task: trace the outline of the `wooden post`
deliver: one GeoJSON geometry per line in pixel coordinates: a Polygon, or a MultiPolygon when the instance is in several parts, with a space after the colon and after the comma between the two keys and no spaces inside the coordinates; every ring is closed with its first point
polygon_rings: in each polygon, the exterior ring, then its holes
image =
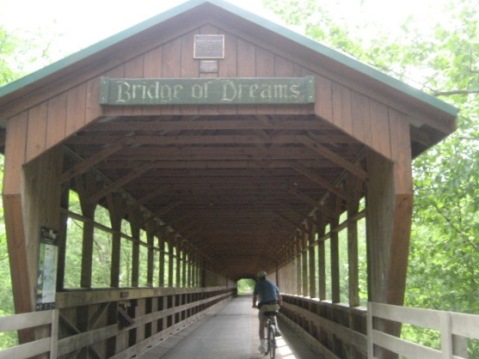
{"type": "Polygon", "coordinates": [[[83,176],[79,176],[75,178],[77,184],[78,192],[82,214],[87,219],[84,223],[83,230],[82,253],[82,261],[80,285],[83,288],[91,288],[92,282],[92,263],[93,249],[94,227],[94,217],[95,209],[97,204],[90,201],[90,197],[98,186],[96,179],[93,175],[87,175],[83,176]]]}
{"type": "Polygon", "coordinates": [[[159,246],[160,250],[159,261],[159,287],[165,287],[165,283],[166,283],[165,279],[166,265],[165,261],[166,255],[165,251],[166,249],[166,235],[167,231],[166,227],[161,227],[159,234],[159,246]]]}
{"type": "Polygon", "coordinates": [[[295,238],[296,248],[295,256],[296,266],[296,289],[295,294],[300,295],[302,291],[302,275],[301,264],[302,242],[300,237],[301,233],[295,238]]]}
{"type": "Polygon", "coordinates": [[[338,232],[336,229],[338,226],[338,218],[336,214],[331,221],[331,225],[330,248],[330,254],[331,276],[331,299],[333,303],[340,303],[340,282],[339,259],[339,243],[338,232]]]}
{"type": "Polygon", "coordinates": [[[316,260],[315,240],[317,228],[316,214],[315,212],[314,216],[310,222],[308,235],[309,243],[309,297],[313,298],[317,297],[317,288],[316,284],[317,280],[316,269],[316,260]]]}
{"type": "Polygon", "coordinates": [[[120,195],[114,194],[107,197],[107,198],[111,224],[113,233],[112,236],[112,244],[111,275],[110,282],[112,287],[119,287],[120,268],[121,264],[120,262],[121,256],[121,226],[122,220],[125,214],[124,210],[123,201],[120,195]]]}
{"type": "Polygon", "coordinates": [[[300,233],[300,238],[302,250],[301,251],[301,258],[302,266],[301,264],[302,284],[302,288],[301,295],[306,298],[309,294],[308,262],[308,253],[309,255],[308,246],[308,242],[309,232],[308,228],[304,228],[300,233]]]}
{"type": "MultiPolygon", "coordinates": [[[[327,291],[326,286],[326,266],[325,245],[325,241],[321,239],[318,243],[318,278],[319,300],[325,300],[327,291]]],[[[318,229],[318,237],[320,238],[325,235],[325,226],[322,221],[318,229]]]]}

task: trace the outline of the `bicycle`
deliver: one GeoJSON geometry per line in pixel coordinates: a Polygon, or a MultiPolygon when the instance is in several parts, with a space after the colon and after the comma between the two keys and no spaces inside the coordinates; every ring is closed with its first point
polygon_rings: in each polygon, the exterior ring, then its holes
{"type": "Polygon", "coordinates": [[[266,335],[267,345],[267,349],[265,353],[265,356],[269,354],[269,358],[273,359],[275,358],[276,346],[276,333],[277,331],[275,317],[277,314],[276,310],[271,312],[265,312],[264,315],[266,317],[266,321],[265,328],[267,332],[266,335]]]}

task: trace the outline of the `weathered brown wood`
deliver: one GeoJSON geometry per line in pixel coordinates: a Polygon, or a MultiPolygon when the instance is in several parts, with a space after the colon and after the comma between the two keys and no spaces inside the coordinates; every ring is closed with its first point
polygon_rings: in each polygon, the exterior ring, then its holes
{"type": "MultiPolygon", "coordinates": [[[[326,260],[325,245],[326,245],[324,240],[320,240],[318,243],[318,278],[319,300],[325,300],[327,296],[326,294],[327,292],[326,285],[327,281],[326,274],[326,260]]],[[[324,235],[325,231],[325,227],[324,222],[321,221],[318,225],[318,237],[320,238],[324,235]]]]}
{"type": "Polygon", "coordinates": [[[317,298],[317,261],[315,243],[317,228],[317,226],[316,213],[309,221],[308,241],[309,271],[309,298],[317,298]]]}
{"type": "Polygon", "coordinates": [[[28,127],[26,156],[28,160],[35,157],[44,152],[46,146],[47,130],[48,108],[47,104],[42,104],[33,108],[28,111],[28,127]]]}
{"type": "MultiPolygon", "coordinates": [[[[68,99],[68,93],[64,92],[52,98],[48,102],[48,116],[46,138],[46,143],[45,150],[50,148],[54,146],[60,142],[65,138],[66,134],[66,123],[68,99]]],[[[28,161],[32,158],[27,158],[28,161]]]]}
{"type": "MultiPolygon", "coordinates": [[[[339,250],[339,236],[337,231],[332,231],[330,235],[330,254],[331,276],[331,301],[334,303],[340,303],[340,287],[339,250]]],[[[338,219],[334,217],[331,221],[331,227],[336,227],[338,223],[338,219]]]]}
{"type": "Polygon", "coordinates": [[[25,112],[10,119],[7,123],[7,131],[8,135],[6,139],[5,152],[5,169],[3,191],[4,195],[15,194],[19,194],[21,190],[21,181],[22,167],[25,162],[26,152],[26,146],[28,126],[28,114],[25,112]]]}
{"type": "MultiPolygon", "coordinates": [[[[370,102],[367,97],[356,92],[352,92],[351,95],[352,119],[352,132],[354,137],[365,144],[371,147],[371,141],[373,130],[371,127],[370,118],[370,102]]],[[[378,135],[374,129],[375,136],[378,135]]]]}
{"type": "Polygon", "coordinates": [[[294,294],[299,295],[302,293],[302,267],[301,263],[302,243],[301,239],[298,233],[297,232],[295,239],[295,264],[296,274],[295,278],[296,286],[294,294]]]}
{"type": "Polygon", "coordinates": [[[308,228],[303,227],[299,235],[299,239],[301,242],[301,249],[302,247],[301,256],[301,262],[302,290],[300,294],[305,297],[309,296],[309,288],[308,269],[309,271],[308,262],[308,228]]]}
{"type": "Polygon", "coordinates": [[[352,119],[351,96],[351,92],[349,88],[342,86],[338,84],[334,83],[332,86],[332,92],[333,114],[332,120],[334,124],[340,128],[345,132],[349,134],[353,134],[352,127],[352,119]]]}
{"type": "Polygon", "coordinates": [[[358,257],[358,226],[356,220],[350,220],[357,214],[358,208],[357,204],[348,204],[348,219],[350,219],[348,222],[347,232],[348,248],[348,278],[349,300],[349,304],[352,308],[360,305],[359,290],[359,274],[358,270],[359,266],[358,257]]]}

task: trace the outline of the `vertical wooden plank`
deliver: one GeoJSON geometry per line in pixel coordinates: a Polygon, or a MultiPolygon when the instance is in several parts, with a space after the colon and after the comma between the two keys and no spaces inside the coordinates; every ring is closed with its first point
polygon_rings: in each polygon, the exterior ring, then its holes
{"type": "MultiPolygon", "coordinates": [[[[252,44],[245,41],[241,39],[238,39],[237,44],[237,59],[238,77],[256,77],[256,48],[252,44]]],[[[252,105],[243,106],[238,107],[239,114],[256,114],[256,106],[252,105]]]]}
{"type": "Polygon", "coordinates": [[[92,280],[92,264],[93,246],[94,228],[93,224],[94,218],[95,205],[90,203],[88,199],[89,190],[91,187],[91,183],[95,180],[89,175],[84,182],[80,177],[76,177],[78,191],[82,213],[83,216],[90,220],[84,222],[83,231],[81,267],[81,273],[80,286],[83,288],[91,288],[92,280]]]}
{"type": "Polygon", "coordinates": [[[48,104],[43,103],[34,107],[28,111],[28,127],[26,157],[26,162],[36,157],[44,151],[45,151],[46,147],[47,118],[48,114],[48,104]]]}
{"type": "Polygon", "coordinates": [[[3,200],[5,221],[8,243],[8,249],[12,282],[13,296],[15,307],[15,312],[20,313],[29,312],[34,310],[33,301],[33,290],[30,285],[29,276],[24,274],[31,272],[31,270],[27,252],[27,247],[25,243],[25,234],[23,224],[22,201],[21,196],[12,194],[6,195],[4,193],[3,200]]]}
{"type": "Polygon", "coordinates": [[[186,248],[184,247],[183,251],[182,264],[182,287],[189,287],[188,278],[188,271],[189,267],[188,262],[188,257],[186,248]]]}
{"type": "MultiPolygon", "coordinates": [[[[181,62],[181,56],[182,42],[180,37],[167,43],[163,47],[162,72],[164,78],[177,78],[181,76],[181,70],[180,66],[181,62]]],[[[171,105],[167,106],[163,106],[164,112],[170,113],[176,115],[181,114],[181,106],[176,106],[171,105]]]]}
{"type": "Polygon", "coordinates": [[[132,287],[139,287],[139,278],[140,272],[139,274],[140,267],[139,263],[140,257],[140,229],[137,225],[132,223],[131,232],[133,240],[132,247],[132,287]]]}
{"type": "Polygon", "coordinates": [[[411,142],[408,118],[406,116],[394,110],[390,109],[389,112],[389,123],[391,152],[391,156],[395,164],[395,182],[394,180],[395,192],[398,194],[411,194],[413,185],[412,182],[412,169],[411,142]]]}
{"type": "Polygon", "coordinates": [[[386,106],[375,101],[370,101],[370,126],[372,134],[371,139],[371,147],[380,154],[389,159],[391,159],[390,132],[389,127],[388,110],[386,106]]]}
{"type": "Polygon", "coordinates": [[[302,293],[302,281],[301,260],[301,252],[302,254],[301,245],[302,244],[300,238],[296,237],[295,240],[296,246],[295,251],[296,251],[295,255],[295,259],[296,265],[295,264],[296,274],[296,286],[294,294],[299,295],[302,293]]]}
{"type": "MultiPolygon", "coordinates": [[[[321,239],[318,243],[318,278],[319,300],[325,300],[327,291],[326,288],[326,266],[325,241],[321,239]]],[[[325,233],[325,229],[324,224],[321,223],[318,228],[318,237],[321,238],[325,233]]]]}
{"type": "Polygon", "coordinates": [[[225,58],[219,61],[219,77],[237,77],[238,63],[242,59],[238,59],[237,52],[237,44],[238,40],[236,36],[228,32],[225,32],[225,58]]]}
{"type": "MultiPolygon", "coordinates": [[[[64,289],[65,266],[66,260],[66,245],[67,235],[68,215],[64,210],[60,214],[60,221],[58,234],[59,236],[58,255],[57,286],[57,291],[63,291],[64,289]]],[[[69,209],[69,183],[62,184],[62,189],[61,202],[60,207],[64,209],[69,209]]]]}
{"type": "Polygon", "coordinates": [[[66,130],[66,136],[73,134],[84,126],[86,122],[86,113],[87,91],[87,85],[88,84],[84,83],[74,88],[69,90],[67,94],[67,107],[66,130]]]}
{"type": "Polygon", "coordinates": [[[349,304],[352,308],[360,305],[359,290],[359,277],[358,270],[359,266],[358,261],[358,238],[357,221],[352,219],[356,215],[358,211],[358,206],[356,201],[348,205],[348,225],[347,229],[348,249],[348,270],[349,284],[348,282],[349,290],[349,304]]]}
{"type": "MultiPolygon", "coordinates": [[[[332,297],[331,299],[333,303],[340,303],[340,281],[339,258],[339,239],[338,232],[332,229],[330,239],[330,250],[331,278],[331,287],[332,297]]],[[[337,216],[331,220],[331,228],[336,228],[338,225],[338,221],[337,216]]]]}
{"type": "Polygon", "coordinates": [[[147,241],[148,245],[147,250],[147,284],[149,287],[153,287],[154,264],[154,235],[152,231],[152,228],[148,228],[147,233],[147,241]]]}
{"type": "Polygon", "coordinates": [[[367,145],[371,147],[371,126],[369,106],[369,99],[366,97],[358,93],[353,91],[351,92],[352,120],[352,132],[354,137],[358,140],[367,145]]]}
{"type": "Polygon", "coordinates": [[[174,287],[174,258],[173,236],[173,234],[169,232],[168,233],[168,287],[170,288],[174,287]]]}
{"type": "Polygon", "coordinates": [[[388,303],[392,304],[403,305],[406,282],[409,249],[410,233],[412,218],[413,192],[412,183],[412,161],[411,154],[409,124],[405,116],[395,111],[390,110],[389,118],[391,134],[391,150],[394,161],[393,173],[394,179],[394,190],[395,194],[394,203],[394,211],[392,221],[392,235],[390,253],[390,262],[388,294],[388,303]]]}
{"type": "Polygon", "coordinates": [[[165,241],[163,231],[161,231],[158,237],[160,253],[159,251],[159,274],[158,272],[159,278],[159,287],[164,287],[165,285],[165,241]]]}
{"type": "Polygon", "coordinates": [[[308,253],[309,255],[308,246],[308,231],[306,227],[302,232],[301,230],[300,239],[302,243],[301,260],[302,264],[301,266],[302,286],[301,296],[306,297],[309,295],[308,266],[308,253]]]}
{"type": "Polygon", "coordinates": [[[352,123],[351,100],[351,94],[349,89],[343,86],[333,82],[332,87],[332,92],[333,114],[333,123],[342,130],[348,134],[352,134],[352,123]]]}
{"type": "Polygon", "coordinates": [[[180,243],[179,242],[176,246],[176,278],[175,283],[176,281],[176,287],[181,287],[182,269],[182,247],[180,243]]]}
{"type": "Polygon", "coordinates": [[[62,93],[50,99],[48,103],[48,123],[47,128],[46,147],[50,148],[64,140],[65,138],[67,110],[67,93],[62,93]]]}
{"type": "Polygon", "coordinates": [[[163,58],[162,51],[162,47],[158,47],[150,51],[143,56],[144,65],[143,66],[144,78],[162,78],[162,73],[161,62],[163,58]]]}
{"type": "Polygon", "coordinates": [[[380,303],[387,303],[387,289],[388,287],[386,274],[389,270],[392,229],[392,221],[395,204],[394,188],[393,181],[393,165],[390,161],[373,151],[369,151],[367,159],[367,165],[369,176],[367,195],[367,215],[366,219],[367,237],[368,279],[368,300],[380,303]]]}
{"type": "Polygon", "coordinates": [[[56,309],[51,311],[51,318],[50,347],[50,353],[49,355],[51,359],[56,359],[57,357],[58,345],[59,323],[59,311],[60,310],[56,309]]]}
{"type": "MultiPolygon", "coordinates": [[[[182,36],[181,41],[181,78],[190,78],[201,77],[201,74],[199,72],[199,61],[194,59],[194,35],[198,32],[194,31],[186,34],[182,36]]],[[[181,108],[182,113],[186,114],[193,113],[199,113],[200,110],[199,106],[189,105],[182,105],[181,108]]],[[[214,107],[214,112],[218,111],[216,107],[214,107]]],[[[216,73],[212,75],[216,77],[216,73]]]]}
{"type": "Polygon", "coordinates": [[[5,148],[4,180],[3,189],[4,196],[11,194],[19,194],[21,190],[21,183],[22,167],[26,159],[26,143],[28,127],[28,112],[24,112],[14,117],[9,119],[7,123],[7,134],[5,148]]]}
{"type": "Polygon", "coordinates": [[[310,287],[309,295],[312,299],[317,297],[317,285],[316,287],[317,277],[316,273],[317,263],[315,241],[316,233],[317,229],[316,213],[310,222],[308,237],[309,251],[309,289],[310,287]]]}
{"type": "MultiPolygon", "coordinates": [[[[237,77],[238,75],[237,69],[239,60],[237,54],[237,37],[230,33],[225,32],[225,58],[219,61],[219,68],[218,77],[237,77]]],[[[236,105],[222,105],[219,109],[223,115],[235,114],[239,111],[236,105]]]]}
{"type": "Polygon", "coordinates": [[[123,208],[123,202],[122,198],[120,194],[109,194],[107,197],[110,220],[113,233],[112,236],[111,269],[110,278],[110,283],[111,287],[117,288],[120,286],[120,282],[119,282],[121,270],[120,271],[121,261],[121,225],[124,213],[123,208]]]}
{"type": "Polygon", "coordinates": [[[85,114],[85,125],[93,121],[99,117],[103,114],[103,110],[99,103],[100,93],[100,77],[98,77],[88,81],[85,86],[86,86],[86,92],[85,97],[86,95],[85,114]]]}
{"type": "Polygon", "coordinates": [[[331,81],[321,76],[317,75],[315,77],[315,92],[316,98],[314,107],[314,111],[316,115],[332,123],[333,123],[332,89],[332,85],[331,81]]]}
{"type": "Polygon", "coordinates": [[[374,329],[373,325],[374,307],[372,302],[368,302],[367,319],[367,358],[370,359],[374,359],[374,349],[373,330],[374,329]]]}

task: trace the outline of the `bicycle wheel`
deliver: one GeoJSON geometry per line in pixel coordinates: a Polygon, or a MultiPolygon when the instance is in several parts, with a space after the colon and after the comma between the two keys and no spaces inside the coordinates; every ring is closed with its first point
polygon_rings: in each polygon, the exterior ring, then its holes
{"type": "Polygon", "coordinates": [[[272,359],[276,358],[275,357],[276,342],[275,333],[275,328],[273,324],[270,324],[268,327],[268,341],[269,357],[272,359]]]}

